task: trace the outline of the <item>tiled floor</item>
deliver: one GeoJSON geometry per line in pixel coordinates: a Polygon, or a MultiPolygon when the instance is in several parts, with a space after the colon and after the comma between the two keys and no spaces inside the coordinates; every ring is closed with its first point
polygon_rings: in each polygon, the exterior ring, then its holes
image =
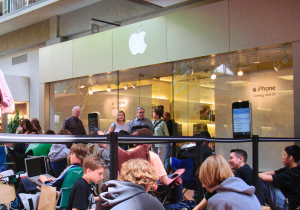
{"type": "Polygon", "coordinates": [[[191,197],[194,195],[194,191],[193,190],[189,190],[184,194],[187,199],[190,200],[195,200],[191,197]]]}

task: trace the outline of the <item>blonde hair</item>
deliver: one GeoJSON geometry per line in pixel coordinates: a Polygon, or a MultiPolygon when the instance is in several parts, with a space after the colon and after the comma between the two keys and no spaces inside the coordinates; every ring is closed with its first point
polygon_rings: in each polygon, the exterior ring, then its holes
{"type": "Polygon", "coordinates": [[[118,117],[119,113],[123,113],[124,117],[123,122],[127,121],[125,119],[125,113],[121,110],[120,109],[117,113],[116,120],[117,123],[119,121],[118,117]]]}
{"type": "Polygon", "coordinates": [[[203,162],[203,163],[200,168],[199,177],[200,182],[210,188],[217,186],[229,177],[233,177],[234,176],[230,167],[227,161],[222,156],[218,155],[213,155],[209,157],[203,162]]]}
{"type": "Polygon", "coordinates": [[[118,176],[118,181],[128,181],[132,183],[138,184],[146,189],[150,186],[156,185],[157,180],[159,179],[155,173],[155,169],[154,168],[148,161],[141,159],[132,159],[122,164],[122,169],[121,167],[119,178],[118,176]]]}

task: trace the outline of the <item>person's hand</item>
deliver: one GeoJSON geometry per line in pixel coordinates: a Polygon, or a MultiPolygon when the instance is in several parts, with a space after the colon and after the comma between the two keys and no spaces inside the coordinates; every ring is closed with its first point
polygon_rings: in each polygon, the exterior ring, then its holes
{"type": "Polygon", "coordinates": [[[45,175],[40,175],[38,179],[38,180],[43,183],[49,180],[48,179],[45,175]]]}
{"type": "Polygon", "coordinates": [[[47,181],[52,181],[56,178],[48,178],[47,181]]]}
{"type": "Polygon", "coordinates": [[[152,187],[151,185],[151,189],[155,192],[157,190],[158,186],[157,185],[153,185],[152,187]]]}
{"type": "Polygon", "coordinates": [[[135,131],[135,132],[130,135],[137,135],[138,131],[135,131]]]}
{"type": "Polygon", "coordinates": [[[18,128],[20,133],[21,131],[22,133],[23,128],[20,126],[18,128]]]}
{"type": "Polygon", "coordinates": [[[212,145],[210,143],[206,146],[208,147],[213,151],[214,150],[212,145]]]}

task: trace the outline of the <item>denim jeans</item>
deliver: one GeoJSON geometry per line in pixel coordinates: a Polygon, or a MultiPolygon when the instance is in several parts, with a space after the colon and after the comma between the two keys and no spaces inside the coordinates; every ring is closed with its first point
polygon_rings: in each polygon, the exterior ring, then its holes
{"type": "Polygon", "coordinates": [[[164,163],[166,172],[169,173],[170,169],[170,158],[172,154],[172,148],[171,143],[167,143],[166,146],[165,158],[164,163]]]}
{"type": "Polygon", "coordinates": [[[23,178],[16,193],[18,195],[20,193],[32,193],[34,194],[40,191],[37,187],[38,185],[33,182],[29,180],[27,179],[29,178],[23,178]]]}
{"type": "Polygon", "coordinates": [[[272,182],[263,182],[265,194],[266,199],[266,203],[274,210],[288,210],[289,208],[288,204],[285,197],[279,188],[275,188],[275,187],[272,182]]]}

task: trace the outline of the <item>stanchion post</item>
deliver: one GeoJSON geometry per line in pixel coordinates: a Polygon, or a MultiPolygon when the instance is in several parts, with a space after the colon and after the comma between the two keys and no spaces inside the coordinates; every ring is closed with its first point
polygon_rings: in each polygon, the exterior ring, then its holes
{"type": "Polygon", "coordinates": [[[112,132],[107,135],[108,139],[108,142],[110,142],[110,180],[116,180],[118,175],[118,137],[117,133],[113,132],[112,132]]]}
{"type": "MultiPolygon", "coordinates": [[[[202,146],[203,142],[201,141],[197,141],[196,144],[196,169],[197,171],[199,167],[200,167],[203,162],[203,151],[202,146]]],[[[203,184],[199,181],[198,177],[195,177],[197,181],[197,202],[199,203],[204,197],[204,191],[202,185],[203,184]]]]}
{"type": "Polygon", "coordinates": [[[259,154],[258,153],[258,148],[259,136],[257,135],[253,135],[252,138],[252,156],[253,162],[252,160],[253,168],[253,185],[254,185],[256,189],[255,193],[258,198],[259,189],[258,191],[258,178],[259,180],[258,173],[259,163],[258,158],[259,154]]]}
{"type": "Polygon", "coordinates": [[[172,145],[172,157],[176,157],[176,142],[173,142],[172,145]]]}

